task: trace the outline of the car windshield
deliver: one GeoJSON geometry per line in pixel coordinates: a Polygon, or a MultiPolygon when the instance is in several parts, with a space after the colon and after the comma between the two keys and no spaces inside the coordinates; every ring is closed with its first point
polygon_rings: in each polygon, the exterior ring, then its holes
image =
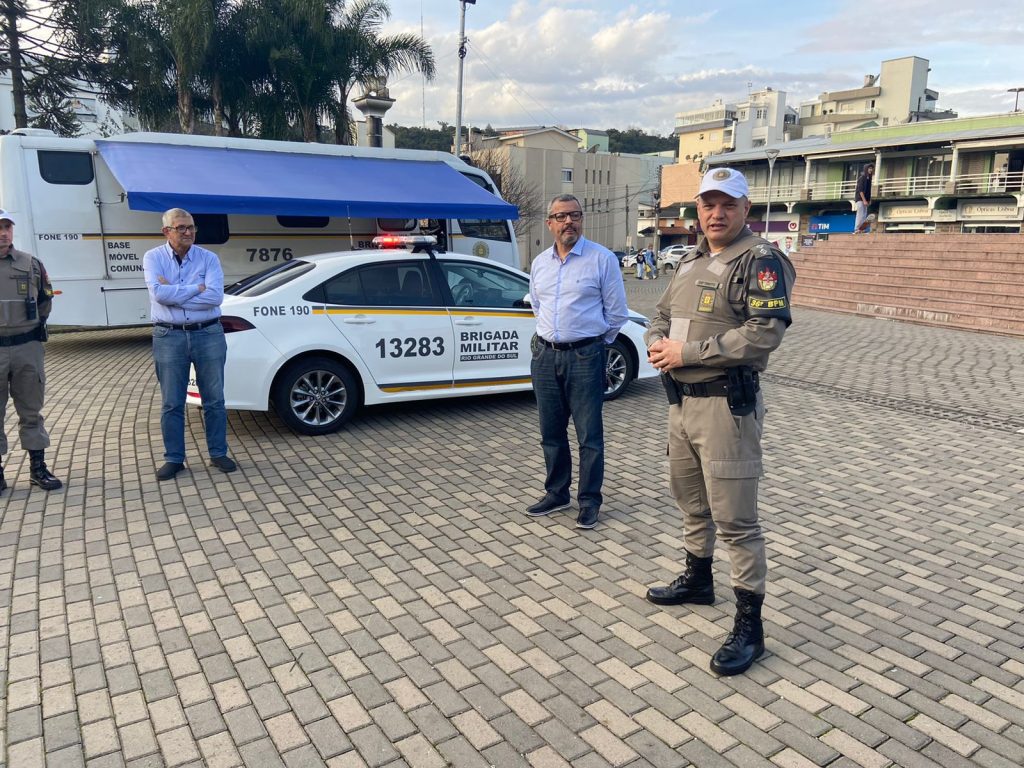
{"type": "Polygon", "coordinates": [[[268,292],[289,282],[313,269],[314,265],[308,261],[294,260],[278,264],[234,283],[225,289],[225,294],[236,296],[258,296],[268,292]]]}

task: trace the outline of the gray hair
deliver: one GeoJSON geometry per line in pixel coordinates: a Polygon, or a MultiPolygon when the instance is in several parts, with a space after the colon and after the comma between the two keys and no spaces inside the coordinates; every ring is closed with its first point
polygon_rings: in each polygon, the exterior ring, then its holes
{"type": "Polygon", "coordinates": [[[162,216],[162,227],[168,227],[172,226],[175,219],[184,218],[192,218],[192,215],[187,211],[181,208],[173,208],[164,212],[162,216]]]}
{"type": "Polygon", "coordinates": [[[582,212],[583,207],[579,199],[573,194],[564,193],[555,196],[550,202],[548,207],[548,211],[550,214],[551,209],[556,203],[565,202],[575,202],[579,207],[582,212]]]}

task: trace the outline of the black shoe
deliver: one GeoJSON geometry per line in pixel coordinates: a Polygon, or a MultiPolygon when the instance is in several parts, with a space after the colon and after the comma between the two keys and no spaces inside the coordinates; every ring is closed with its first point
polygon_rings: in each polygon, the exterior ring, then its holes
{"type": "Polygon", "coordinates": [[[167,462],[156,471],[156,478],[160,481],[167,480],[172,478],[186,467],[183,463],[167,462]]]}
{"type": "Polygon", "coordinates": [[[701,558],[687,552],[686,557],[686,567],[684,573],[667,586],[650,588],[645,598],[650,602],[660,605],[697,604],[704,605],[712,605],[715,599],[712,570],[713,557],[701,558]]]}
{"type": "Polygon", "coordinates": [[[599,507],[592,506],[582,507],[577,518],[575,527],[578,529],[593,529],[597,524],[599,516],[599,507]]]}
{"type": "Polygon", "coordinates": [[[212,457],[210,461],[211,465],[226,473],[232,472],[237,469],[237,465],[230,457],[226,456],[212,457]]]}
{"type": "Polygon", "coordinates": [[[62,487],[62,482],[53,475],[48,469],[45,463],[44,450],[29,450],[30,462],[30,480],[31,484],[35,485],[46,491],[56,490],[62,487]]]}
{"type": "Polygon", "coordinates": [[[722,676],[730,676],[743,673],[765,652],[761,611],[764,596],[738,588],[734,590],[737,598],[737,610],[733,629],[722,646],[714,655],[710,663],[710,670],[722,676]]]}
{"type": "Polygon", "coordinates": [[[4,477],[3,471],[1,467],[0,470],[0,494],[8,488],[8,485],[4,477]]]}
{"type": "Polygon", "coordinates": [[[545,516],[553,512],[569,508],[571,504],[569,500],[560,501],[555,495],[548,493],[539,501],[526,509],[525,513],[529,516],[536,517],[545,516]]]}

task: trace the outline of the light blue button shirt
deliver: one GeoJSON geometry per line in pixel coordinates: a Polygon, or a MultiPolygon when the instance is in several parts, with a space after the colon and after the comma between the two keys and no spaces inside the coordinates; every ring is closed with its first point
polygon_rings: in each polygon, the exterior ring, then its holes
{"type": "Polygon", "coordinates": [[[611,343],[628,319],[625,291],[619,262],[611,251],[598,244],[581,237],[573,247],[563,263],[554,246],[541,253],[532,264],[530,278],[531,304],[537,320],[537,334],[549,342],[566,343],[588,338],[603,337],[606,343],[611,343]]]}
{"type": "Polygon", "coordinates": [[[176,324],[199,323],[219,318],[221,314],[220,306],[223,300],[224,276],[217,254],[198,246],[192,246],[179,265],[168,243],[144,253],[144,274],[151,301],[151,318],[153,322],[163,322],[176,324]],[[159,282],[161,276],[166,280],[167,285],[159,282]],[[205,285],[205,289],[200,293],[199,285],[205,285]]]}

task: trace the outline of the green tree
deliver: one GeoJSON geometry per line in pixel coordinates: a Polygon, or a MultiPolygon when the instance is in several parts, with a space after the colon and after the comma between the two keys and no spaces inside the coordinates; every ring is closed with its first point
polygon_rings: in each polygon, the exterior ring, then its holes
{"type": "Polygon", "coordinates": [[[387,127],[394,133],[396,148],[422,149],[446,152],[450,152],[454,141],[454,127],[441,123],[442,128],[436,129],[413,127],[405,127],[392,124],[387,127]]]}
{"type": "Polygon", "coordinates": [[[430,47],[421,37],[411,34],[384,36],[380,34],[384,22],[390,18],[390,6],[383,0],[355,0],[341,18],[339,23],[333,30],[332,58],[328,65],[334,71],[335,99],[329,110],[333,123],[335,139],[339,144],[353,144],[352,118],[347,103],[356,84],[367,86],[378,81],[385,82],[393,74],[408,71],[418,71],[431,80],[435,73],[434,57],[430,47]]]}
{"type": "Polygon", "coordinates": [[[675,138],[648,134],[637,128],[631,128],[624,131],[613,129],[607,129],[609,141],[609,151],[626,153],[641,154],[667,151],[676,149],[679,143],[675,138]]]}

